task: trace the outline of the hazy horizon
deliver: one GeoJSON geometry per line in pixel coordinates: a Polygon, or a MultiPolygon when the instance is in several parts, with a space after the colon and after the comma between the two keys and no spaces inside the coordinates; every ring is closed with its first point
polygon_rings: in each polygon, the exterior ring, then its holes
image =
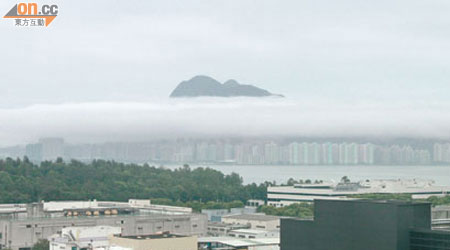
{"type": "Polygon", "coordinates": [[[450,131],[450,103],[425,104],[419,103],[403,102],[385,104],[365,102],[350,103],[327,100],[297,100],[286,98],[251,98],[247,97],[225,98],[182,98],[178,99],[162,98],[149,102],[116,102],[72,103],[52,105],[35,105],[19,108],[0,109],[0,146],[32,143],[43,137],[61,137],[72,143],[91,143],[117,141],[138,141],[169,138],[247,136],[341,137],[355,137],[394,138],[399,137],[416,138],[447,139],[450,131]]]}

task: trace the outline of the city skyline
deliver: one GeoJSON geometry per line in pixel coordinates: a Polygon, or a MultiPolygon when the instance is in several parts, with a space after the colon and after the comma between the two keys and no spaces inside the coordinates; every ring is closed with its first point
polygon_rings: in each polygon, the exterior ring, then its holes
{"type": "Polygon", "coordinates": [[[79,144],[67,143],[61,138],[41,138],[38,142],[24,146],[0,148],[0,157],[20,157],[27,156],[32,162],[39,162],[47,160],[55,161],[59,156],[68,161],[74,159],[88,162],[96,159],[113,160],[121,162],[146,163],[205,164],[269,165],[406,165],[410,164],[421,165],[446,164],[450,163],[450,142],[420,141],[408,139],[388,141],[372,141],[365,139],[354,140],[336,139],[305,139],[285,138],[276,140],[268,138],[233,138],[199,139],[179,138],[175,140],[161,140],[149,142],[112,142],[97,144],[79,144]]]}

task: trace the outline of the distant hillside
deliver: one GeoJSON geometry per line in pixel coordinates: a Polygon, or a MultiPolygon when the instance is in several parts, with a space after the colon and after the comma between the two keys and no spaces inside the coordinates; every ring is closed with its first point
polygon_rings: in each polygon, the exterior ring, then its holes
{"type": "Polygon", "coordinates": [[[256,87],[252,85],[247,85],[241,84],[234,80],[229,80],[222,84],[216,80],[208,76],[196,76],[189,80],[181,82],[173,91],[169,97],[192,97],[209,96],[226,97],[245,96],[254,97],[275,96],[284,97],[281,95],[273,94],[266,90],[256,87]]]}

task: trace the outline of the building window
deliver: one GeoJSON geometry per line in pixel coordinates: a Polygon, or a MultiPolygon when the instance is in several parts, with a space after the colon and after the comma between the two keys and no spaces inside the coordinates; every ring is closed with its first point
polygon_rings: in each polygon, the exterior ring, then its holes
{"type": "Polygon", "coordinates": [[[29,224],[25,226],[27,227],[25,228],[31,228],[33,226],[29,224]]]}
{"type": "Polygon", "coordinates": [[[179,225],[175,225],[175,228],[180,228],[180,226],[179,225]]]}
{"type": "Polygon", "coordinates": [[[191,227],[197,228],[198,227],[197,224],[195,224],[191,227]]]}

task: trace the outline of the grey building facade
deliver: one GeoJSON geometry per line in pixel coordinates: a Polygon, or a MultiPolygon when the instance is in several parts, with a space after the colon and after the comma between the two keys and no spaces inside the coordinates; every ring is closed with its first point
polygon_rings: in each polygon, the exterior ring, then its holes
{"type": "Polygon", "coordinates": [[[410,231],[413,229],[431,229],[431,211],[429,203],[417,203],[389,201],[345,200],[346,201],[330,200],[315,200],[314,214],[314,220],[286,219],[281,219],[281,250],[363,250],[410,250],[410,231]]]}
{"type": "Polygon", "coordinates": [[[442,231],[423,229],[418,229],[410,231],[410,250],[450,250],[450,231],[442,231]]]}
{"type": "MultiPolygon", "coordinates": [[[[167,231],[174,234],[185,235],[192,235],[205,236],[207,233],[207,216],[203,214],[183,212],[163,213],[160,211],[155,211],[153,207],[148,209],[144,206],[138,207],[116,202],[99,202],[95,202],[100,206],[74,209],[69,207],[58,211],[46,211],[42,208],[43,203],[37,204],[24,204],[10,205],[7,212],[0,213],[0,249],[7,248],[14,250],[30,250],[35,243],[40,239],[46,239],[51,236],[60,232],[62,228],[69,227],[112,226],[121,228],[121,236],[138,236],[155,234],[155,233],[167,231]]],[[[167,212],[170,207],[162,206],[167,212]]],[[[178,208],[172,207],[176,212],[178,208]]],[[[156,204],[155,208],[160,208],[156,204]]]]}

